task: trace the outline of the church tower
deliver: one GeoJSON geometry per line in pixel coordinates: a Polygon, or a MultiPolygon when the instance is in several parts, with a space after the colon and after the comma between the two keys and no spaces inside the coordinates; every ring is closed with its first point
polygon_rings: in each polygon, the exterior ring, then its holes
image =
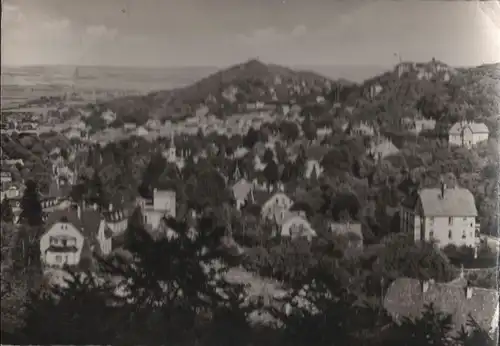
{"type": "Polygon", "coordinates": [[[170,138],[170,148],[169,146],[167,161],[171,163],[175,163],[177,158],[176,155],[176,150],[174,138],[174,137],[173,133],[172,136],[170,138]]]}

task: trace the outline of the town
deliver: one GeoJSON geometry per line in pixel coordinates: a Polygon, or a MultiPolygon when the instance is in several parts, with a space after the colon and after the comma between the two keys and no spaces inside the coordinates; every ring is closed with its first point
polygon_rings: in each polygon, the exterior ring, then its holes
{"type": "MultiPolygon", "coordinates": [[[[186,340],[192,330],[180,331],[168,324],[168,337],[164,336],[160,321],[149,321],[154,310],[177,301],[193,305],[199,318],[206,305],[200,295],[216,294],[207,287],[215,276],[198,268],[224,269],[222,281],[243,288],[243,299],[218,322],[232,340],[203,342],[228,345],[264,337],[264,343],[303,345],[307,340],[323,345],[469,345],[473,339],[493,346],[498,330],[497,262],[499,247],[497,209],[498,187],[498,114],[484,106],[487,95],[476,96],[483,79],[498,72],[498,64],[458,70],[435,59],[424,63],[402,62],[389,71],[359,84],[335,81],[309,72],[296,71],[253,59],[213,74],[185,88],[142,95],[130,95],[70,104],[71,96],[36,108],[28,104],[2,110],[1,182],[2,216],[2,336],[33,343],[151,344],[148,340],[186,340]],[[57,304],[28,297],[32,291],[64,290],[57,304]],[[128,305],[151,309],[139,311],[132,326],[114,316],[128,305]],[[29,300],[33,306],[50,306],[46,312],[33,312],[25,305],[29,300]],[[97,289],[110,291],[107,297],[97,294],[97,289]],[[80,323],[64,321],[74,314],[80,323]],[[412,334],[413,343],[402,342],[412,334]],[[49,334],[64,335],[50,340],[49,334]],[[49,326],[44,320],[57,319],[49,326]]],[[[229,291],[224,291],[225,301],[233,302],[229,291]]],[[[169,315],[182,308],[168,306],[169,315]]]]}

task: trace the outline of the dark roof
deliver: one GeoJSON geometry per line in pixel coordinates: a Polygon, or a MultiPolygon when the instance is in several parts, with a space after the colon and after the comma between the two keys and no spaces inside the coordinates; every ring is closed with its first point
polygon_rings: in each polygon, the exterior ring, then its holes
{"type": "Polygon", "coordinates": [[[84,240],[82,251],[81,258],[88,258],[92,259],[92,250],[99,252],[100,247],[98,246],[97,239],[97,235],[102,218],[99,212],[95,210],[87,210],[82,211],[81,219],[78,218],[76,210],[57,210],[49,214],[45,223],[47,231],[53,225],[58,222],[66,222],[70,223],[78,229],[82,233],[84,240]]]}
{"type": "Polygon", "coordinates": [[[124,210],[115,210],[113,211],[104,211],[103,214],[104,219],[108,222],[118,222],[128,218],[128,213],[124,210]]]}
{"type": "Polygon", "coordinates": [[[474,318],[477,323],[486,331],[490,331],[495,318],[495,314],[498,304],[499,295],[497,291],[493,289],[487,289],[475,287],[469,287],[473,290],[469,299],[466,295],[466,289],[460,285],[449,283],[442,283],[430,282],[427,291],[423,293],[423,282],[416,279],[406,278],[398,278],[390,286],[384,299],[384,307],[396,322],[400,322],[403,317],[414,318],[418,318],[423,311],[426,305],[433,304],[436,310],[451,314],[455,325],[455,331],[460,330],[461,326],[467,327],[467,322],[469,314],[474,318]]]}
{"type": "Polygon", "coordinates": [[[250,193],[249,197],[251,202],[257,205],[261,206],[274,194],[271,192],[266,191],[268,190],[264,190],[256,189],[254,188],[250,193]]]}
{"type": "Polygon", "coordinates": [[[62,222],[61,220],[65,218],[69,221],[66,222],[73,224],[85,237],[91,237],[95,238],[97,234],[102,218],[99,212],[95,210],[87,210],[82,211],[81,219],[78,218],[76,210],[57,210],[52,212],[48,215],[47,220],[45,224],[47,230],[53,225],[58,222],[62,222]]]}

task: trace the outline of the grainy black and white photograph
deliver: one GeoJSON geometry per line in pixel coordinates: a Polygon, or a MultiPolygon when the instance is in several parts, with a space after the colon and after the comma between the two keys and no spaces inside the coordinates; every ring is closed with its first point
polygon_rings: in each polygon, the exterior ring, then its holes
{"type": "Polygon", "coordinates": [[[323,346],[498,346],[499,312],[498,274],[499,238],[500,1],[167,0],[2,0],[1,50],[1,344],[14,345],[323,346]]]}

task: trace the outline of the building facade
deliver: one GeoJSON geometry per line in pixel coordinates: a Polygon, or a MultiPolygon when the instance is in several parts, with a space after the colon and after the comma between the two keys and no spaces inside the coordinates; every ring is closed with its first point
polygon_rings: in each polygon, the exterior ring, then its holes
{"type": "Polygon", "coordinates": [[[403,203],[400,212],[400,227],[403,232],[413,234],[415,241],[435,241],[440,247],[444,247],[448,245],[476,247],[479,241],[479,225],[476,221],[477,211],[474,198],[472,194],[469,190],[462,188],[448,188],[442,183],[440,188],[431,188],[423,189],[403,203]]]}

